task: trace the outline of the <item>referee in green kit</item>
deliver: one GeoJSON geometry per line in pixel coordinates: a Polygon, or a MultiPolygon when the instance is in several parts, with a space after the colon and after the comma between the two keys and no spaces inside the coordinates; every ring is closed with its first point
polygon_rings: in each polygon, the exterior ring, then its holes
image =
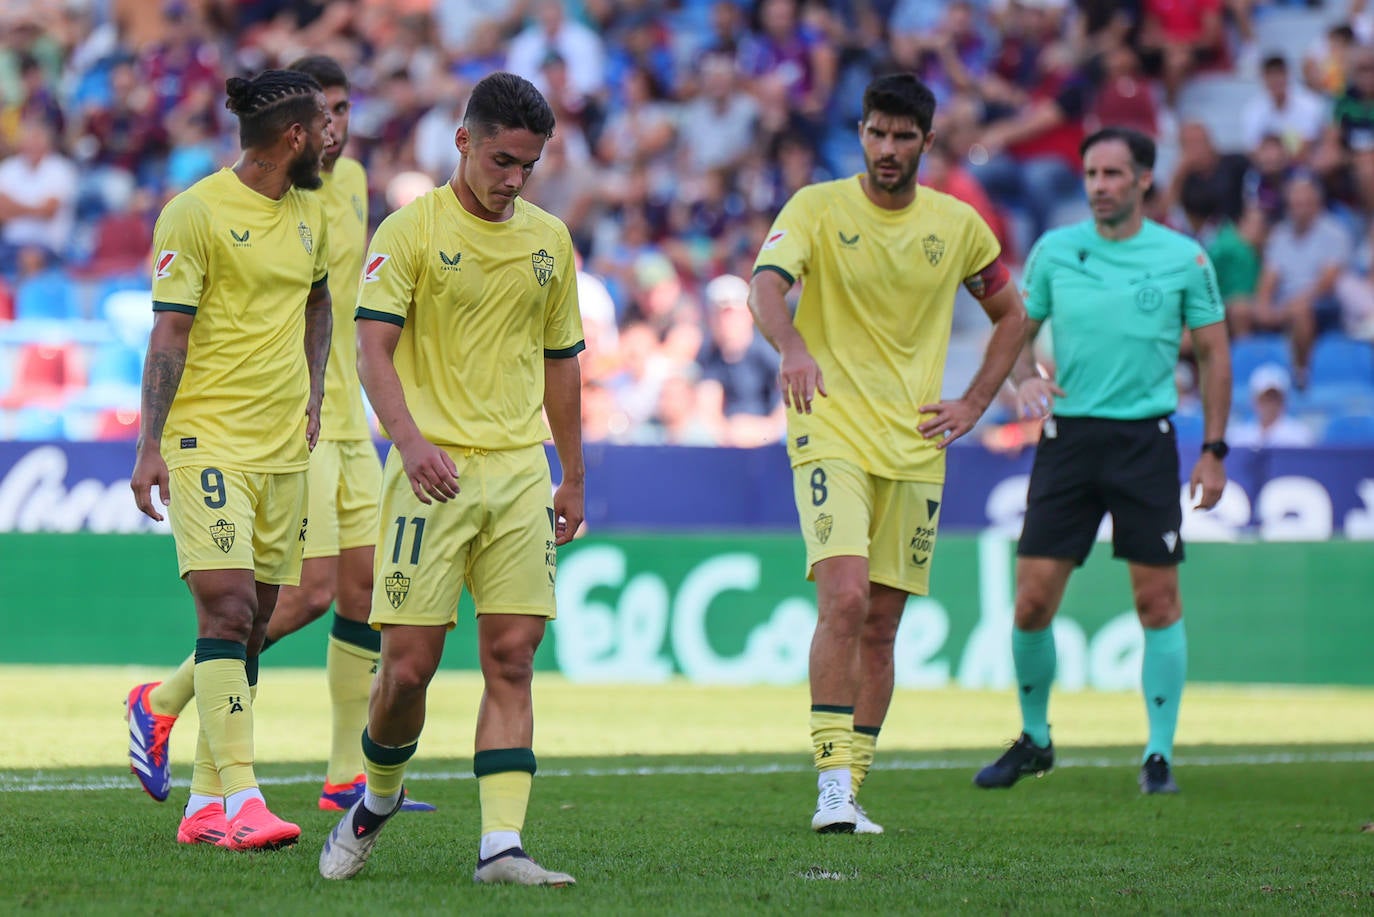
{"type": "Polygon", "coordinates": [[[1045,233],[1032,249],[1025,270],[1023,295],[1031,322],[1027,345],[1013,374],[1022,411],[1047,417],[1030,478],[1027,509],[1018,551],[1012,644],[1023,732],[999,759],[980,770],[973,782],[983,788],[1009,788],[1023,776],[1048,772],[1055,761],[1048,720],[1049,692],[1056,673],[1056,652],[1051,626],[1071,573],[1089,554],[1104,513],[1112,514],[1114,556],[1127,560],[1135,605],[1144,633],[1142,684],[1149,729],[1139,776],[1140,790],[1147,794],[1179,792],[1170,765],[1187,660],[1177,566],[1183,559],[1179,463],[1171,415],[1177,405],[1174,371],[1184,327],[1188,328],[1199,364],[1205,419],[1203,450],[1190,474],[1189,499],[1200,509],[1213,507],[1226,483],[1224,434],[1230,409],[1231,369],[1223,306],[1212,265],[1198,242],[1143,217],[1142,201],[1151,183],[1156,148],[1151,138],[1130,129],[1109,127],[1088,136],[1081,145],[1085,188],[1094,218],[1045,233]],[[1029,346],[1045,320],[1052,320],[1057,380],[1039,377],[1029,346]]]}

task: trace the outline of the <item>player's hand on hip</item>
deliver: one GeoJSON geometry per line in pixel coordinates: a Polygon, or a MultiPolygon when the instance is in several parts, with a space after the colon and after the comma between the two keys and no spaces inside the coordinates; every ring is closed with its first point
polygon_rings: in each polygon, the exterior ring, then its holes
{"type": "Polygon", "coordinates": [[[937,439],[936,448],[943,449],[972,429],[977,422],[982,412],[964,398],[923,405],[919,409],[922,414],[934,415],[918,425],[918,430],[925,439],[937,439]]]}
{"type": "Polygon", "coordinates": [[[155,486],[158,490],[160,502],[164,506],[170,504],[169,473],[166,464],[157,448],[139,450],[130,483],[138,509],[146,515],[158,522],[164,521],[164,516],[158,511],[151,492],[155,486]]]}
{"type": "Polygon", "coordinates": [[[460,491],[456,463],[446,451],[424,439],[421,439],[401,450],[403,465],[414,493],[421,503],[431,506],[434,499],[442,503],[455,497],[460,491]]]}
{"type": "Polygon", "coordinates": [[[1195,464],[1190,478],[1189,493],[1195,509],[1209,510],[1219,502],[1226,484],[1226,475],[1224,466],[1221,460],[1210,454],[1203,454],[1195,464]]]}
{"type": "Polygon", "coordinates": [[[585,488],[583,482],[565,480],[556,488],[553,499],[554,519],[554,539],[556,545],[563,545],[573,540],[578,535],[585,517],[585,488]]]}
{"type": "Polygon", "coordinates": [[[1016,402],[1019,417],[1030,419],[1043,419],[1052,412],[1054,397],[1062,397],[1066,394],[1053,380],[1040,377],[1024,380],[1016,389],[1016,402]]]}
{"type": "Polygon", "coordinates": [[[821,370],[807,348],[803,346],[782,352],[779,373],[780,388],[785,406],[800,413],[812,413],[812,399],[817,395],[828,397],[821,370]]]}

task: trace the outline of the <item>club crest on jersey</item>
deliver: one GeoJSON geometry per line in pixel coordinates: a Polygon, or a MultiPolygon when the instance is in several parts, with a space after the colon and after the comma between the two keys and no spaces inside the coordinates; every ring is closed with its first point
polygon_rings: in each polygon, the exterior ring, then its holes
{"type": "Polygon", "coordinates": [[[303,221],[298,224],[298,233],[302,244],[308,254],[313,254],[313,237],[310,228],[303,221]]]}
{"type": "Polygon", "coordinates": [[[946,246],[944,241],[932,233],[922,240],[922,245],[925,255],[932,266],[937,266],[944,255],[946,246]]]}
{"type": "Polygon", "coordinates": [[[156,278],[160,279],[169,277],[171,273],[171,266],[177,257],[179,252],[175,250],[164,250],[159,253],[156,263],[156,270],[155,274],[156,278]]]}
{"type": "Polygon", "coordinates": [[[216,523],[209,527],[210,534],[214,543],[226,554],[231,550],[235,539],[235,525],[222,519],[218,519],[216,523]]]}
{"type": "Polygon", "coordinates": [[[540,286],[545,286],[552,277],[556,259],[541,248],[538,252],[531,254],[531,260],[534,273],[540,286]]]}
{"type": "Polygon", "coordinates": [[[351,195],[351,203],[356,216],[360,222],[364,222],[366,218],[361,198],[356,194],[351,195]]]}
{"type": "Polygon", "coordinates": [[[826,544],[833,530],[833,516],[828,513],[822,513],[816,519],[814,523],[814,530],[817,538],[821,544],[826,544]]]}
{"type": "Polygon", "coordinates": [[[363,280],[364,283],[378,282],[380,269],[391,256],[387,254],[375,254],[367,263],[363,280]]]}
{"type": "Polygon", "coordinates": [[[398,609],[407,597],[410,586],[411,579],[398,571],[385,578],[384,583],[386,593],[389,601],[393,608],[398,609]]]}

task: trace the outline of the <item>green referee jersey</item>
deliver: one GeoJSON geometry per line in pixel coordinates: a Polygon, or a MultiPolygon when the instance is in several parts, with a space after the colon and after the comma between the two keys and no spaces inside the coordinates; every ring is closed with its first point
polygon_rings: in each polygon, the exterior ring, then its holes
{"type": "Polygon", "coordinates": [[[1193,240],[1147,219],[1136,236],[1123,240],[1104,239],[1090,220],[1047,232],[1032,248],[1023,276],[1023,296],[1031,319],[1052,322],[1057,382],[1067,395],[1056,399],[1054,413],[1060,416],[1141,419],[1171,414],[1178,406],[1174,375],[1183,328],[1200,328],[1225,319],[1214,268],[1203,249],[1193,240]]]}

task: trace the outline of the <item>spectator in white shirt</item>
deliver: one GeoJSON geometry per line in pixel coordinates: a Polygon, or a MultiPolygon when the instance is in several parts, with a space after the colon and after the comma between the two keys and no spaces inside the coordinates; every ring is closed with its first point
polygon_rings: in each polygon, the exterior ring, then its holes
{"type": "Polygon", "coordinates": [[[1249,390],[1254,403],[1255,417],[1253,421],[1234,424],[1226,436],[1230,446],[1241,448],[1284,447],[1297,448],[1312,446],[1316,439],[1313,430],[1301,421],[1287,413],[1286,402],[1291,382],[1288,372],[1276,363],[1266,363],[1256,368],[1249,379],[1249,390]]]}
{"type": "Polygon", "coordinates": [[[725,51],[707,51],[700,60],[699,71],[701,92],[683,107],[680,117],[679,143],[688,173],[697,176],[718,168],[735,170],[753,148],[759,116],[758,103],[739,86],[737,62],[734,55],[725,51]]]}
{"type": "Polygon", "coordinates": [[[1323,192],[1316,178],[1304,172],[1290,178],[1285,188],[1286,215],[1270,233],[1263,256],[1263,266],[1256,294],[1249,309],[1228,310],[1228,319],[1234,318],[1237,337],[1253,331],[1287,331],[1292,345],[1294,380],[1298,388],[1305,388],[1313,345],[1318,332],[1339,326],[1341,308],[1333,293],[1338,279],[1347,267],[1352,247],[1349,233],[1324,207],[1323,192]]]}
{"type": "Polygon", "coordinates": [[[506,69],[529,80],[546,95],[548,90],[541,68],[550,52],[556,52],[567,65],[570,86],[577,93],[588,96],[597,96],[604,87],[606,60],[605,48],[599,35],[583,23],[567,19],[561,0],[536,0],[531,11],[534,21],[513,38],[509,46],[506,69]]]}
{"type": "Polygon", "coordinates": [[[23,122],[19,132],[18,153],[0,163],[0,270],[12,271],[20,249],[38,248],[50,259],[60,259],[68,249],[74,222],[78,174],[73,164],[54,149],[53,129],[41,119],[28,119],[23,122]]]}
{"type": "Polygon", "coordinates": [[[1265,58],[1262,67],[1263,92],[1247,102],[1243,113],[1244,141],[1247,149],[1255,149],[1265,135],[1272,134],[1280,137],[1291,154],[1301,157],[1310,144],[1316,141],[1330,119],[1330,105],[1305,87],[1291,81],[1287,59],[1277,54],[1265,58]]]}

